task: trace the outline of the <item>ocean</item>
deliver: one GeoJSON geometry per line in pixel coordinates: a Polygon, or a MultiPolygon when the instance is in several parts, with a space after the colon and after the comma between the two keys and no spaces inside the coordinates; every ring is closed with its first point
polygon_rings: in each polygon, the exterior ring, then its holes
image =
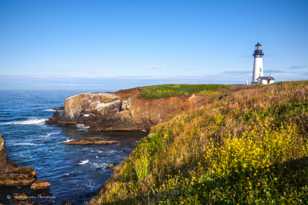
{"type": "Polygon", "coordinates": [[[62,127],[51,125],[46,125],[44,121],[53,114],[55,107],[63,106],[64,99],[69,96],[79,93],[81,91],[0,91],[0,133],[2,133],[6,142],[6,146],[9,159],[19,165],[34,167],[37,173],[38,179],[47,180],[51,183],[50,191],[52,195],[52,203],[57,204],[61,204],[66,201],[70,201],[74,204],[85,204],[99,189],[110,176],[112,172],[109,167],[112,164],[117,164],[123,160],[130,153],[137,141],[142,136],[132,133],[92,133],[83,128],[62,127]],[[63,143],[68,140],[84,137],[105,137],[120,140],[121,144],[107,145],[67,145],[63,143]]]}

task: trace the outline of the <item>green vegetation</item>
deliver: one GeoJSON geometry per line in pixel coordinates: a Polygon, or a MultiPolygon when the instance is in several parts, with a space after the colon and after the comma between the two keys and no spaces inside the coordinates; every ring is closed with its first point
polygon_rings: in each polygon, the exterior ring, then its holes
{"type": "Polygon", "coordinates": [[[214,92],[222,88],[226,88],[231,87],[227,85],[207,84],[166,84],[164,85],[157,85],[142,87],[141,91],[140,96],[147,99],[152,99],[168,97],[175,96],[184,95],[188,95],[200,93],[214,92]]]}
{"type": "Polygon", "coordinates": [[[214,99],[200,110],[176,116],[172,120],[155,126],[149,135],[140,142],[127,160],[117,167],[113,176],[108,182],[105,187],[91,203],[98,204],[308,204],[308,81],[289,83],[281,83],[269,86],[262,86],[245,88],[235,91],[231,91],[225,96],[214,99]]]}

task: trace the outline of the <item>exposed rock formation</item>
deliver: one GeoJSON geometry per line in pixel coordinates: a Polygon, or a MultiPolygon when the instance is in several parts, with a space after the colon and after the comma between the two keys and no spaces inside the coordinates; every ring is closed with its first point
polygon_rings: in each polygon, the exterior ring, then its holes
{"type": "Polygon", "coordinates": [[[121,102],[119,99],[119,97],[113,94],[107,93],[96,93],[98,94],[90,93],[84,93],[79,95],[68,97],[65,101],[64,105],[64,109],[65,117],[72,120],[79,118],[82,114],[91,113],[95,112],[103,116],[108,114],[111,113],[119,112],[121,108],[121,102]]]}
{"type": "Polygon", "coordinates": [[[97,137],[93,137],[89,138],[85,138],[81,139],[71,140],[64,142],[65,144],[74,145],[101,145],[116,144],[120,143],[119,141],[115,140],[108,140],[97,137]]]}
{"type": "Polygon", "coordinates": [[[32,182],[31,189],[34,190],[45,190],[49,188],[50,187],[50,183],[48,181],[39,180],[35,181],[33,184],[32,182]]]}
{"type": "Polygon", "coordinates": [[[185,110],[194,109],[200,106],[207,98],[203,95],[181,96],[156,99],[145,99],[138,96],[140,91],[137,87],[136,89],[125,90],[112,93],[84,93],[67,98],[65,101],[63,110],[58,110],[54,115],[47,123],[56,123],[62,125],[71,125],[84,124],[84,126],[97,131],[122,131],[145,130],[149,130],[150,127],[168,119],[185,110]]]}
{"type": "Polygon", "coordinates": [[[7,159],[5,151],[5,146],[4,141],[1,135],[0,136],[0,169],[2,169],[6,166],[7,162],[7,159]]]}
{"type": "MultiPolygon", "coordinates": [[[[32,192],[30,187],[38,183],[36,179],[36,173],[34,169],[30,167],[19,167],[12,163],[7,160],[7,156],[5,150],[5,144],[4,140],[0,134],[0,203],[18,204],[17,201],[21,201],[28,200],[27,203],[30,204],[29,195],[34,196],[38,193],[32,192]]],[[[48,194],[48,187],[45,186],[44,190],[47,192],[44,194],[48,194]]]]}

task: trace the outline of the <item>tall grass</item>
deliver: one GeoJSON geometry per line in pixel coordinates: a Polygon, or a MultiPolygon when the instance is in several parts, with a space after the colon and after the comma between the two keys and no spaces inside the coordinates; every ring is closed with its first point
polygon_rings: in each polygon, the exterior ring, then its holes
{"type": "Polygon", "coordinates": [[[167,122],[158,125],[152,129],[150,134],[139,143],[133,153],[115,171],[114,175],[99,194],[92,200],[93,204],[222,204],[308,204],[308,81],[304,82],[284,83],[268,86],[245,88],[238,91],[232,91],[226,96],[214,99],[200,110],[180,115],[167,122]]]}

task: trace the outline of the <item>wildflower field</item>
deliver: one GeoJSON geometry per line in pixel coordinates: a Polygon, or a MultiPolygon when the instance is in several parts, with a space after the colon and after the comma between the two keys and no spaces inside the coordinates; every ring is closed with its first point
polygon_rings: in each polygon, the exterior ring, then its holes
{"type": "Polygon", "coordinates": [[[208,103],[198,110],[178,115],[169,121],[153,127],[149,135],[139,142],[137,146],[127,159],[116,168],[113,176],[97,196],[92,200],[92,204],[308,204],[308,80],[299,82],[292,82],[278,83],[268,86],[251,86],[236,90],[231,90],[224,95],[215,97],[208,103]]]}

